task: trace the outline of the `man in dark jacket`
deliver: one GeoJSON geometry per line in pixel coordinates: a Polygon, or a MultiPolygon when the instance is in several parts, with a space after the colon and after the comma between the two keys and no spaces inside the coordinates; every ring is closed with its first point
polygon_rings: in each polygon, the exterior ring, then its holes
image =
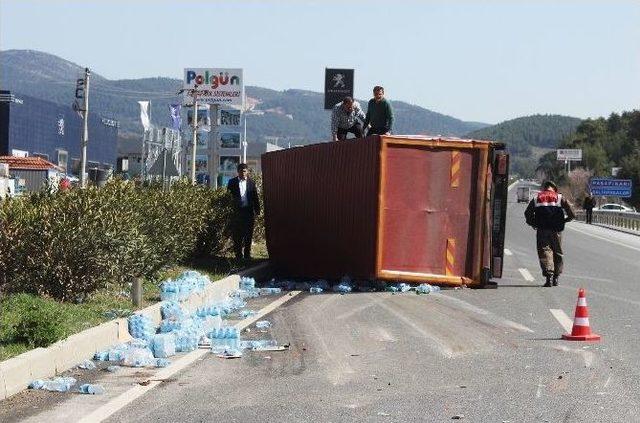
{"type": "Polygon", "coordinates": [[[368,107],[364,125],[365,131],[370,124],[372,126],[368,131],[367,135],[372,135],[376,134],[381,135],[386,135],[390,134],[393,126],[394,118],[393,110],[389,101],[384,96],[384,88],[381,86],[376,86],[373,90],[373,98],[368,103],[368,107]]]}
{"type": "Polygon", "coordinates": [[[594,198],[591,194],[586,197],[585,198],[583,204],[583,208],[585,211],[586,215],[586,219],[585,219],[587,224],[592,224],[593,207],[594,208],[596,204],[595,196],[594,198]]]}
{"type": "Polygon", "coordinates": [[[531,200],[525,212],[526,223],[537,230],[536,237],[537,251],[543,275],[546,279],[545,287],[558,286],[558,278],[563,269],[563,258],[561,233],[564,229],[565,223],[575,219],[575,214],[569,202],[558,193],[556,184],[550,180],[542,185],[542,189],[535,198],[531,200]]]}
{"type": "Polygon", "coordinates": [[[235,212],[232,223],[232,234],[236,259],[251,259],[251,247],[255,220],[255,216],[260,214],[260,203],[256,186],[254,182],[248,176],[248,166],[242,162],[237,168],[238,176],[228,181],[227,188],[233,197],[235,212]]]}

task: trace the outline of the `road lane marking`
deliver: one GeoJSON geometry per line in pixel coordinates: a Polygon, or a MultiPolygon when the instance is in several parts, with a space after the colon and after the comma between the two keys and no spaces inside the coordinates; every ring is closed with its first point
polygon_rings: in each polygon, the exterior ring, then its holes
{"type": "Polygon", "coordinates": [[[542,394],[542,390],[544,387],[544,385],[542,383],[542,377],[538,377],[538,382],[536,394],[536,398],[540,398],[542,394]]]}
{"type": "Polygon", "coordinates": [[[461,309],[473,312],[490,318],[495,321],[502,326],[518,330],[523,332],[534,333],[534,331],[526,326],[516,322],[510,320],[489,311],[481,308],[455,297],[451,297],[447,295],[439,294],[439,298],[445,299],[450,302],[456,303],[461,309]]]}
{"type": "Polygon", "coordinates": [[[519,268],[518,270],[522,276],[525,280],[530,282],[535,281],[535,279],[528,270],[529,269],[523,268],[519,268]]]}
{"type": "MultiPolygon", "coordinates": [[[[89,423],[100,422],[105,420],[147,392],[159,385],[163,379],[169,378],[193,363],[206,354],[210,353],[210,349],[198,349],[183,356],[167,367],[159,371],[152,376],[152,381],[146,386],[138,385],[126,391],[79,420],[80,423],[89,423]]],[[[288,295],[286,295],[272,302],[262,309],[255,315],[239,322],[233,326],[241,330],[245,328],[302,292],[300,291],[293,291],[288,295]]]]}
{"type": "Polygon", "coordinates": [[[603,389],[606,389],[609,385],[611,381],[612,377],[612,375],[609,375],[609,376],[603,387],[603,389]]]}
{"type": "Polygon", "coordinates": [[[554,317],[560,324],[563,327],[567,333],[571,333],[573,325],[572,321],[569,317],[563,310],[557,309],[550,309],[551,313],[554,317]]]}
{"type": "Polygon", "coordinates": [[[512,256],[513,254],[510,249],[505,248],[504,250],[504,254],[507,256],[512,256]]]}
{"type": "Polygon", "coordinates": [[[603,240],[614,244],[638,251],[640,251],[640,248],[636,247],[620,242],[604,237],[587,232],[576,228],[570,225],[567,225],[568,228],[586,235],[589,236],[603,240]]]}

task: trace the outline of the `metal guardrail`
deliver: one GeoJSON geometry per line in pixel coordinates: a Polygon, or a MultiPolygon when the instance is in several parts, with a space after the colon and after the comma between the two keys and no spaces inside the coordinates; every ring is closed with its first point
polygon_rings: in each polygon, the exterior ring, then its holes
{"type": "MultiPolygon", "coordinates": [[[[640,213],[632,212],[601,211],[600,211],[593,211],[592,223],[634,231],[640,232],[640,213]]],[[[576,220],[585,221],[586,214],[583,210],[576,212],[576,220]]]]}

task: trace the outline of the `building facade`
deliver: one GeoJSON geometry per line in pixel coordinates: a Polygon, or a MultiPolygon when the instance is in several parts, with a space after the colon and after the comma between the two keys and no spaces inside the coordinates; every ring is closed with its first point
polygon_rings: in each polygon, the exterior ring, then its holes
{"type": "MultiPolygon", "coordinates": [[[[78,175],[80,171],[81,147],[83,124],[82,119],[71,107],[7,91],[0,91],[0,155],[40,157],[51,162],[60,168],[63,173],[78,175]]],[[[88,123],[87,169],[110,169],[116,166],[117,152],[118,122],[90,112],[88,123]]]]}

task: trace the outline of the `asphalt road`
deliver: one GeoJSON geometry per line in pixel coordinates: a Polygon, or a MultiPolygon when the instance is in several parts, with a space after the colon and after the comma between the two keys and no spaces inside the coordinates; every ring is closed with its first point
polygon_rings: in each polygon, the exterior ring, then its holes
{"type": "MultiPolygon", "coordinates": [[[[470,422],[583,422],[640,421],[638,353],[640,349],[640,334],[636,323],[640,317],[640,237],[576,222],[569,224],[564,234],[565,268],[559,287],[543,288],[535,250],[535,232],[524,224],[524,204],[517,204],[513,197],[508,209],[505,273],[497,290],[449,290],[429,295],[374,293],[299,295],[267,316],[274,324],[265,334],[252,329],[249,337],[272,337],[282,343],[291,343],[291,349],[281,352],[250,352],[238,360],[223,360],[207,353],[186,368],[110,416],[108,422],[185,421],[264,422],[277,421],[363,421],[388,422],[411,421],[450,421],[458,416],[470,422]],[[604,337],[601,343],[585,343],[561,341],[563,314],[572,319],[579,286],[586,288],[592,329],[604,337]]],[[[31,421],[64,421],[72,406],[77,416],[85,397],[75,396],[46,411],[31,413],[31,421]]],[[[107,397],[86,399],[86,413],[111,399],[107,397]]]]}

